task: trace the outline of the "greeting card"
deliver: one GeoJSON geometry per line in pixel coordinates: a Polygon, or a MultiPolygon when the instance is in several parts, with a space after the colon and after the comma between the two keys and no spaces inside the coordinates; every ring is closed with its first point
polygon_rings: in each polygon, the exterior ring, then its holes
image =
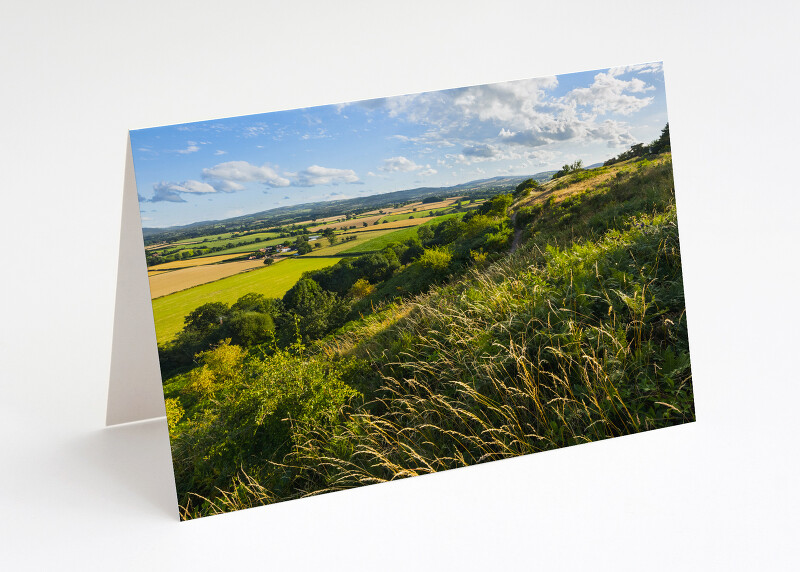
{"type": "Polygon", "coordinates": [[[695,419],[664,80],[661,63],[652,63],[131,131],[124,233],[127,263],[121,255],[114,374],[109,399],[110,423],[167,413],[180,513],[186,519],[405,478],[690,422],[695,419]]]}

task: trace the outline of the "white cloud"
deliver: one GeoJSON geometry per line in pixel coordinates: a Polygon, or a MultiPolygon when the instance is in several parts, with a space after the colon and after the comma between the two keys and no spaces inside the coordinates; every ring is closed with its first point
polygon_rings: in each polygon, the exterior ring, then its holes
{"type": "Polygon", "coordinates": [[[482,121],[516,122],[521,118],[531,121],[540,117],[543,113],[537,109],[537,104],[543,103],[546,98],[546,90],[555,88],[558,84],[557,77],[546,77],[465,88],[452,102],[466,114],[476,116],[482,121]]]}
{"type": "Polygon", "coordinates": [[[215,188],[208,184],[199,181],[189,180],[180,183],[172,182],[162,182],[154,185],[154,195],[149,199],[143,199],[148,202],[186,202],[180,194],[205,194],[218,192],[215,188]]]}
{"type": "Polygon", "coordinates": [[[154,190],[161,188],[175,192],[195,194],[213,193],[217,190],[209,184],[194,180],[188,180],[181,183],[162,182],[154,186],[154,190]]]}
{"type": "Polygon", "coordinates": [[[485,159],[496,157],[501,154],[498,148],[489,144],[483,144],[479,145],[475,145],[466,147],[462,150],[463,155],[470,157],[484,158],[485,159]]]}
{"type": "Polygon", "coordinates": [[[216,179],[225,181],[248,182],[260,182],[271,186],[280,187],[290,186],[291,182],[290,180],[280,175],[268,165],[256,166],[244,161],[229,161],[210,168],[203,169],[202,174],[204,179],[216,179]]]}
{"type": "MultiPolygon", "coordinates": [[[[591,86],[575,89],[561,97],[554,97],[550,91],[559,85],[556,77],[539,78],[360,102],[366,110],[380,109],[392,116],[432,127],[420,135],[397,134],[390,137],[403,142],[441,146],[459,144],[463,146],[461,154],[446,155],[450,159],[465,164],[483,161],[522,158],[513,146],[540,147],[567,141],[578,143],[600,140],[612,147],[634,141],[627,123],[602,121],[597,118],[606,114],[630,115],[651,104],[655,99],[646,95],[656,88],[639,78],[638,74],[653,74],[661,72],[661,65],[657,63],[623,67],[595,74],[591,86]],[[486,137],[485,131],[490,125],[499,130],[495,138],[486,137]],[[627,81],[617,77],[625,73],[633,73],[637,76],[627,81]]],[[[392,158],[385,162],[380,170],[406,172],[422,168],[404,158],[392,158]]]]}
{"type": "Polygon", "coordinates": [[[432,168],[430,165],[426,165],[426,168],[419,173],[422,177],[434,175],[438,172],[437,170],[432,168]]]}
{"type": "Polygon", "coordinates": [[[188,154],[193,153],[199,151],[200,147],[194,142],[188,142],[187,144],[187,148],[175,151],[178,153],[181,154],[188,154]]]}
{"type": "Polygon", "coordinates": [[[216,150],[214,153],[214,155],[218,156],[222,155],[227,154],[227,151],[221,150],[216,150]]]}
{"type": "Polygon", "coordinates": [[[356,183],[360,180],[353,170],[345,169],[328,168],[316,165],[312,165],[297,174],[296,185],[300,186],[333,185],[348,183],[356,183]]]}
{"type": "Polygon", "coordinates": [[[663,67],[662,62],[652,62],[654,63],[640,64],[611,68],[608,73],[615,77],[626,73],[633,72],[638,74],[647,73],[658,73],[662,71],[663,67]]]}
{"type": "Polygon", "coordinates": [[[262,135],[267,132],[267,126],[263,124],[257,124],[253,125],[247,126],[243,129],[243,136],[248,137],[254,137],[262,135]]]}
{"type": "Polygon", "coordinates": [[[391,158],[385,159],[380,169],[387,172],[408,172],[421,169],[423,168],[404,156],[397,156],[391,158]]]}
{"type": "Polygon", "coordinates": [[[220,192],[230,193],[244,190],[246,188],[242,185],[236,182],[228,180],[212,180],[210,184],[214,187],[214,189],[220,192]]]}
{"type": "Polygon", "coordinates": [[[636,77],[629,81],[620,80],[611,73],[598,73],[595,77],[592,86],[574,89],[564,97],[564,101],[568,104],[588,107],[594,114],[616,113],[624,115],[629,115],[647,106],[653,101],[653,97],[636,97],[630,93],[643,93],[655,89],[636,77]]]}

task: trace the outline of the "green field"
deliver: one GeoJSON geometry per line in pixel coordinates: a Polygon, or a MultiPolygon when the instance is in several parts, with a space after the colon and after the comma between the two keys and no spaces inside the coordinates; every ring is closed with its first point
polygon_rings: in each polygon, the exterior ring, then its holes
{"type": "Polygon", "coordinates": [[[234,243],[246,240],[249,241],[257,238],[265,241],[260,243],[243,246],[207,254],[207,256],[230,253],[246,252],[254,250],[267,244],[276,244],[286,239],[278,239],[278,242],[269,239],[275,239],[278,235],[275,233],[268,233],[264,232],[245,236],[239,236],[231,237],[229,234],[223,235],[221,239],[217,239],[218,235],[211,235],[191,240],[192,244],[172,244],[153,250],[153,252],[160,252],[178,250],[194,250],[198,249],[220,247],[230,243],[234,243]],[[207,242],[202,242],[205,238],[209,238],[207,242]]]}
{"type": "Polygon", "coordinates": [[[254,252],[263,247],[280,244],[286,241],[294,242],[296,237],[288,237],[286,238],[275,238],[266,240],[263,242],[230,248],[203,255],[201,256],[203,257],[242,253],[254,252]]]}
{"type": "Polygon", "coordinates": [[[417,226],[403,228],[377,237],[342,251],[341,252],[346,254],[371,252],[381,250],[391,243],[401,242],[413,237],[417,236],[417,229],[422,226],[437,224],[442,221],[455,216],[463,216],[464,213],[452,213],[450,214],[441,216],[417,226]]]}
{"type": "Polygon", "coordinates": [[[200,245],[189,245],[195,247],[200,246],[209,248],[223,246],[230,242],[238,242],[244,240],[250,241],[258,238],[259,239],[266,240],[277,237],[278,233],[261,232],[243,236],[237,236],[225,235],[220,239],[215,238],[221,235],[214,235],[206,237],[200,237],[200,241],[206,238],[210,239],[206,242],[201,242],[200,245]]]}
{"type": "Polygon", "coordinates": [[[315,248],[309,253],[301,257],[308,258],[320,256],[331,256],[344,251],[348,251],[377,237],[387,234],[392,233],[394,229],[382,229],[378,230],[369,230],[343,235],[345,237],[352,236],[356,236],[356,240],[342,241],[342,235],[337,235],[340,241],[331,246],[326,238],[321,238],[317,241],[322,245],[320,248],[315,248]]]}
{"type": "Polygon", "coordinates": [[[290,259],[268,266],[171,294],[152,301],[158,343],[163,343],[171,339],[183,328],[185,316],[198,307],[208,302],[217,302],[232,303],[245,294],[252,292],[260,293],[268,297],[282,297],[299,279],[303,272],[321,269],[334,264],[341,258],[326,258],[290,259]]]}

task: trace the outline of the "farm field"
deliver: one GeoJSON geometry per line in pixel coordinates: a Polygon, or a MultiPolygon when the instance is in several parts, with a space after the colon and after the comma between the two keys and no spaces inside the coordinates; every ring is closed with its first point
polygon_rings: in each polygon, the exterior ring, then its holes
{"type": "Polygon", "coordinates": [[[304,255],[300,258],[308,258],[334,255],[344,251],[348,251],[353,247],[365,243],[376,237],[393,232],[393,229],[384,229],[374,230],[372,229],[355,232],[337,236],[342,236],[346,237],[355,236],[355,240],[345,241],[341,240],[332,246],[324,239],[318,240],[323,246],[319,248],[315,248],[309,253],[304,255]]]}
{"type": "MultiPolygon", "coordinates": [[[[217,234],[212,234],[200,237],[193,241],[179,242],[168,244],[157,245],[154,247],[148,247],[147,250],[153,252],[167,252],[189,250],[194,250],[204,248],[224,247],[228,243],[235,243],[243,241],[251,241],[255,239],[266,241],[277,237],[278,233],[260,232],[248,235],[232,235],[231,233],[217,234]]],[[[265,243],[257,243],[244,246],[238,248],[245,248],[245,251],[252,250],[265,243]]],[[[206,256],[215,256],[227,250],[207,254],[206,256]]]]}
{"type": "Polygon", "coordinates": [[[264,246],[270,246],[280,244],[286,240],[293,241],[294,237],[288,238],[275,238],[254,244],[245,245],[222,250],[214,253],[205,254],[197,258],[200,259],[222,255],[227,254],[239,254],[253,252],[264,246]]]}
{"type": "Polygon", "coordinates": [[[154,265],[149,267],[149,272],[155,272],[185,268],[196,266],[213,264],[236,258],[241,255],[237,254],[229,254],[227,255],[222,255],[199,257],[184,260],[180,260],[154,265]]]}
{"type": "MultiPolygon", "coordinates": [[[[391,243],[403,241],[417,236],[417,228],[425,223],[420,223],[412,226],[408,226],[381,235],[359,244],[357,244],[340,252],[348,254],[364,253],[381,250],[391,243]]],[[[425,218],[425,222],[440,222],[454,216],[458,216],[462,213],[452,213],[454,214],[444,215],[439,217],[425,218]]],[[[422,219],[414,219],[418,221],[422,219]]]]}
{"type": "Polygon", "coordinates": [[[380,222],[394,222],[400,220],[408,220],[420,218],[426,218],[443,214],[446,208],[435,209],[413,212],[405,212],[383,217],[380,222]]]}
{"type": "Polygon", "coordinates": [[[202,247],[214,247],[223,246],[230,242],[235,242],[244,240],[251,241],[255,239],[266,240],[273,238],[277,238],[278,234],[273,232],[261,232],[247,235],[224,235],[220,238],[217,238],[218,235],[211,235],[207,237],[202,237],[200,243],[202,247]],[[207,241],[202,241],[207,238],[207,241]]]}
{"type": "Polygon", "coordinates": [[[376,226],[383,229],[393,229],[402,228],[412,226],[419,226],[428,222],[435,219],[437,217],[420,217],[422,218],[411,219],[403,218],[405,219],[397,220],[392,222],[380,223],[376,226]]]}
{"type": "Polygon", "coordinates": [[[152,300],[157,340],[159,344],[169,341],[183,328],[185,316],[198,307],[209,302],[217,302],[232,303],[245,294],[252,292],[262,294],[270,298],[283,296],[299,279],[304,272],[321,269],[336,264],[341,258],[290,258],[278,263],[248,272],[242,273],[198,286],[152,300]]]}
{"type": "Polygon", "coordinates": [[[257,268],[264,265],[264,260],[246,260],[220,264],[196,266],[185,268],[150,276],[149,280],[152,300],[157,298],[236,274],[257,268]]]}
{"type": "Polygon", "coordinates": [[[334,230],[347,229],[351,226],[355,226],[358,228],[363,228],[363,223],[366,223],[371,226],[375,221],[382,219],[383,215],[375,215],[371,216],[351,219],[336,223],[337,222],[322,225],[309,230],[314,233],[323,231],[329,228],[334,230]]]}

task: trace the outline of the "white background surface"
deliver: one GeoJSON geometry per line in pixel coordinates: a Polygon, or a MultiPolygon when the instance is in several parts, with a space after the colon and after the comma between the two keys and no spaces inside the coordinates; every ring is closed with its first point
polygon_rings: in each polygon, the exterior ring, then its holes
{"type": "Polygon", "coordinates": [[[4,2],[0,11],[0,206],[3,249],[0,343],[0,567],[6,570],[349,569],[688,569],[763,570],[790,569],[797,565],[798,501],[797,232],[798,81],[797,4],[792,2],[442,2],[4,2]],[[419,478],[183,523],[178,522],[165,421],[103,429],[110,354],[126,130],[146,127],[653,61],[664,60],[673,151],[698,421],[690,425],[419,478]]]}

